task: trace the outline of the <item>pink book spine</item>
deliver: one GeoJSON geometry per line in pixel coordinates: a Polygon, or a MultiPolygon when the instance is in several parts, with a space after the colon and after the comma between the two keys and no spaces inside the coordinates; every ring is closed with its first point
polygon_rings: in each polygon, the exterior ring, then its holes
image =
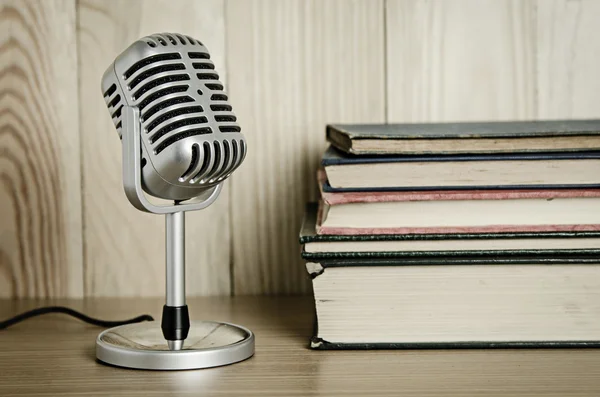
{"type": "Polygon", "coordinates": [[[600,231],[600,224],[594,224],[582,225],[578,224],[572,225],[495,225],[476,227],[435,227],[427,228],[419,227],[413,228],[409,227],[387,228],[354,228],[332,227],[322,227],[319,220],[316,232],[321,235],[371,235],[394,234],[441,234],[464,233],[495,233],[510,232],[514,233],[523,232],[571,232],[594,231],[600,231]]]}

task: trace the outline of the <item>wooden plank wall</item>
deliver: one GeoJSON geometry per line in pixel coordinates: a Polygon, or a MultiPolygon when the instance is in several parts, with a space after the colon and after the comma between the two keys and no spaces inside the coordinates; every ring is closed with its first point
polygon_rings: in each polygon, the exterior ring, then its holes
{"type": "Polygon", "coordinates": [[[494,0],[472,1],[424,1],[392,0],[387,3],[386,15],[387,37],[387,97],[389,122],[419,122],[424,121],[528,119],[535,117],[535,64],[536,58],[535,3],[530,1],[494,0]]]}
{"type": "MultiPolygon", "coordinates": [[[[100,79],[105,69],[130,43],[143,36],[157,32],[182,31],[191,36],[200,38],[207,46],[216,65],[222,67],[226,65],[225,52],[224,0],[195,1],[191,0],[122,0],[116,1],[80,0],[78,22],[81,119],[81,158],[83,193],[84,257],[83,266],[85,271],[84,288],[86,296],[136,296],[159,295],[164,291],[164,217],[140,212],[132,207],[123,194],[121,171],[121,144],[105,109],[104,101],[99,92],[100,79]]],[[[230,291],[230,247],[228,190],[226,189],[216,203],[205,210],[186,214],[187,281],[187,292],[191,295],[228,295],[230,291]]],[[[220,68],[225,84],[227,75],[220,68]]]]}
{"type": "Polygon", "coordinates": [[[0,296],[83,296],[81,195],[80,138],[78,124],[76,10],[74,1],[11,1],[1,0],[0,8],[0,296]]]}
{"type": "Polygon", "coordinates": [[[327,122],[383,122],[385,115],[383,2],[370,0],[350,1],[343,0],[325,1],[253,1],[237,0],[227,2],[227,47],[230,83],[229,88],[232,103],[247,134],[249,150],[245,163],[232,180],[232,224],[234,276],[234,292],[242,294],[306,293],[309,284],[299,253],[297,238],[306,199],[317,197],[315,178],[320,155],[325,148],[324,127],[327,122]]]}
{"type": "Polygon", "coordinates": [[[600,116],[600,27],[596,21],[600,6],[596,0],[309,0],[0,0],[0,297],[93,296],[158,296],[163,294],[164,272],[163,219],[134,210],[123,196],[121,183],[120,144],[112,127],[99,92],[100,75],[115,56],[136,38],[157,31],[181,31],[205,41],[225,82],[251,149],[243,166],[232,176],[218,202],[208,209],[187,216],[188,291],[190,295],[269,294],[305,293],[309,291],[296,240],[305,201],[317,197],[314,175],[324,143],[324,125],[329,122],[396,122],[458,120],[498,120],[600,116]]]}

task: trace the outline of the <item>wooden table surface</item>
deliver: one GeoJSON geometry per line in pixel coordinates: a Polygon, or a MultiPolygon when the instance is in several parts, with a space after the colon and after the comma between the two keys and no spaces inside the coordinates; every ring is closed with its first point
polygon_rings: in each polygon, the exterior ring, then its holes
{"type": "MultiPolygon", "coordinates": [[[[0,396],[59,396],[82,395],[124,396],[128,395],[159,396],[183,395],[214,396],[242,395],[247,396],[319,396],[349,395],[362,396],[409,395],[428,396],[507,395],[600,396],[600,350],[460,350],[414,351],[312,351],[307,348],[314,316],[311,299],[306,297],[237,297],[233,298],[199,298],[188,301],[193,319],[209,319],[234,322],[247,326],[256,333],[256,355],[248,361],[225,367],[194,371],[162,372],[124,369],[104,365],[95,361],[94,342],[100,329],[60,314],[51,314],[29,320],[0,332],[0,396]]],[[[125,318],[148,312],[159,319],[162,301],[158,299],[96,299],[84,301],[76,300],[32,301],[0,301],[0,318],[4,319],[26,309],[49,304],[67,305],[91,315],[109,319],[125,318]]]]}

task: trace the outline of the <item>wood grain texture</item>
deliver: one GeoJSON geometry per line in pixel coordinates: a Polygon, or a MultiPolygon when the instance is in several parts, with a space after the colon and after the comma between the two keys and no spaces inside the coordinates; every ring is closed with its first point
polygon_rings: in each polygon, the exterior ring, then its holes
{"type": "MultiPolygon", "coordinates": [[[[198,1],[187,0],[175,2],[165,0],[137,1],[125,0],[121,1],[83,0],[79,2],[79,24],[81,121],[85,231],[85,296],[160,296],[164,294],[164,216],[143,213],[133,208],[123,193],[121,170],[121,145],[104,104],[100,89],[101,75],[117,55],[138,38],[152,33],[170,31],[185,33],[200,40],[207,45],[222,80],[226,80],[224,41],[224,5],[222,0],[198,1]]],[[[204,210],[186,214],[187,294],[192,295],[230,294],[230,255],[228,193],[226,187],[215,204],[204,210]]]]}
{"type": "Polygon", "coordinates": [[[545,1],[541,0],[536,2],[537,14],[537,69],[538,115],[542,118],[600,118],[600,47],[598,17],[600,13],[600,2],[592,0],[585,1],[545,1]]]}
{"type": "MultiPolygon", "coordinates": [[[[313,302],[307,297],[252,297],[218,298],[195,298],[189,302],[191,318],[213,319],[241,324],[256,334],[256,355],[249,360],[225,367],[194,371],[135,371],[102,365],[94,360],[94,340],[101,330],[62,315],[48,315],[30,320],[3,331],[0,340],[0,396],[36,395],[43,396],[230,396],[407,396],[598,396],[600,392],[600,349],[478,350],[312,351],[307,348],[312,331],[314,315],[313,302]]],[[[84,302],[80,300],[43,302],[23,301],[0,301],[0,318],[5,318],[38,305],[65,304],[94,316],[110,319],[128,318],[141,313],[160,314],[161,300],[109,299],[91,299],[84,302]]]]}
{"type": "Polygon", "coordinates": [[[231,178],[231,207],[234,274],[234,290],[236,294],[283,294],[308,292],[310,287],[299,256],[298,237],[305,201],[317,198],[316,169],[325,146],[324,131],[327,122],[381,122],[385,119],[383,2],[370,0],[346,1],[308,1],[294,0],[278,1],[232,0],[226,2],[227,45],[230,99],[248,141],[249,151],[244,163],[231,178]]]}
{"type": "Polygon", "coordinates": [[[140,36],[158,31],[183,31],[206,42],[223,80],[228,81],[232,102],[250,146],[250,153],[215,204],[205,210],[188,215],[187,259],[188,291],[190,295],[220,294],[301,293],[311,290],[299,257],[297,237],[305,201],[316,198],[315,170],[324,146],[324,125],[329,122],[379,122],[599,117],[600,111],[600,46],[596,17],[600,12],[598,0],[327,0],[209,0],[205,1],[129,0],[110,1],[94,0],[0,0],[0,296],[162,296],[164,275],[164,218],[142,213],[130,206],[121,190],[121,146],[104,107],[99,88],[101,74],[119,52],[140,36]]]}
{"type": "Polygon", "coordinates": [[[387,105],[389,122],[411,122],[424,121],[528,119],[536,116],[535,99],[535,16],[534,3],[530,1],[498,0],[464,0],[454,1],[432,0],[421,1],[411,0],[387,0],[386,6],[387,50],[387,105]]]}
{"type": "Polygon", "coordinates": [[[0,297],[15,297],[83,296],[82,273],[80,170],[78,123],[77,70],[75,12],[75,1],[11,1],[1,0],[0,6],[0,297]]]}

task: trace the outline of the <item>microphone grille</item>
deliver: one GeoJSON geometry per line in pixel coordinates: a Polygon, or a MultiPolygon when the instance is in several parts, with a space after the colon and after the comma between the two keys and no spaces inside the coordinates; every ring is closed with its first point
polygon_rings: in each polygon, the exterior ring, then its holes
{"type": "Polygon", "coordinates": [[[239,125],[207,49],[201,42],[185,35],[169,33],[149,35],[137,41],[118,57],[103,77],[103,90],[105,101],[116,128],[121,135],[121,112],[123,104],[139,107],[142,126],[142,141],[147,150],[145,155],[166,180],[176,179],[179,183],[211,186],[223,180],[240,165],[246,155],[247,147],[239,125]],[[184,169],[175,170],[171,167],[161,167],[161,163],[172,164],[174,157],[186,160],[184,169]]]}
{"type": "Polygon", "coordinates": [[[121,134],[121,128],[122,124],[121,119],[121,114],[123,103],[121,95],[117,91],[117,87],[116,83],[112,83],[107,90],[103,91],[103,95],[107,106],[113,122],[120,136],[121,134]]]}

